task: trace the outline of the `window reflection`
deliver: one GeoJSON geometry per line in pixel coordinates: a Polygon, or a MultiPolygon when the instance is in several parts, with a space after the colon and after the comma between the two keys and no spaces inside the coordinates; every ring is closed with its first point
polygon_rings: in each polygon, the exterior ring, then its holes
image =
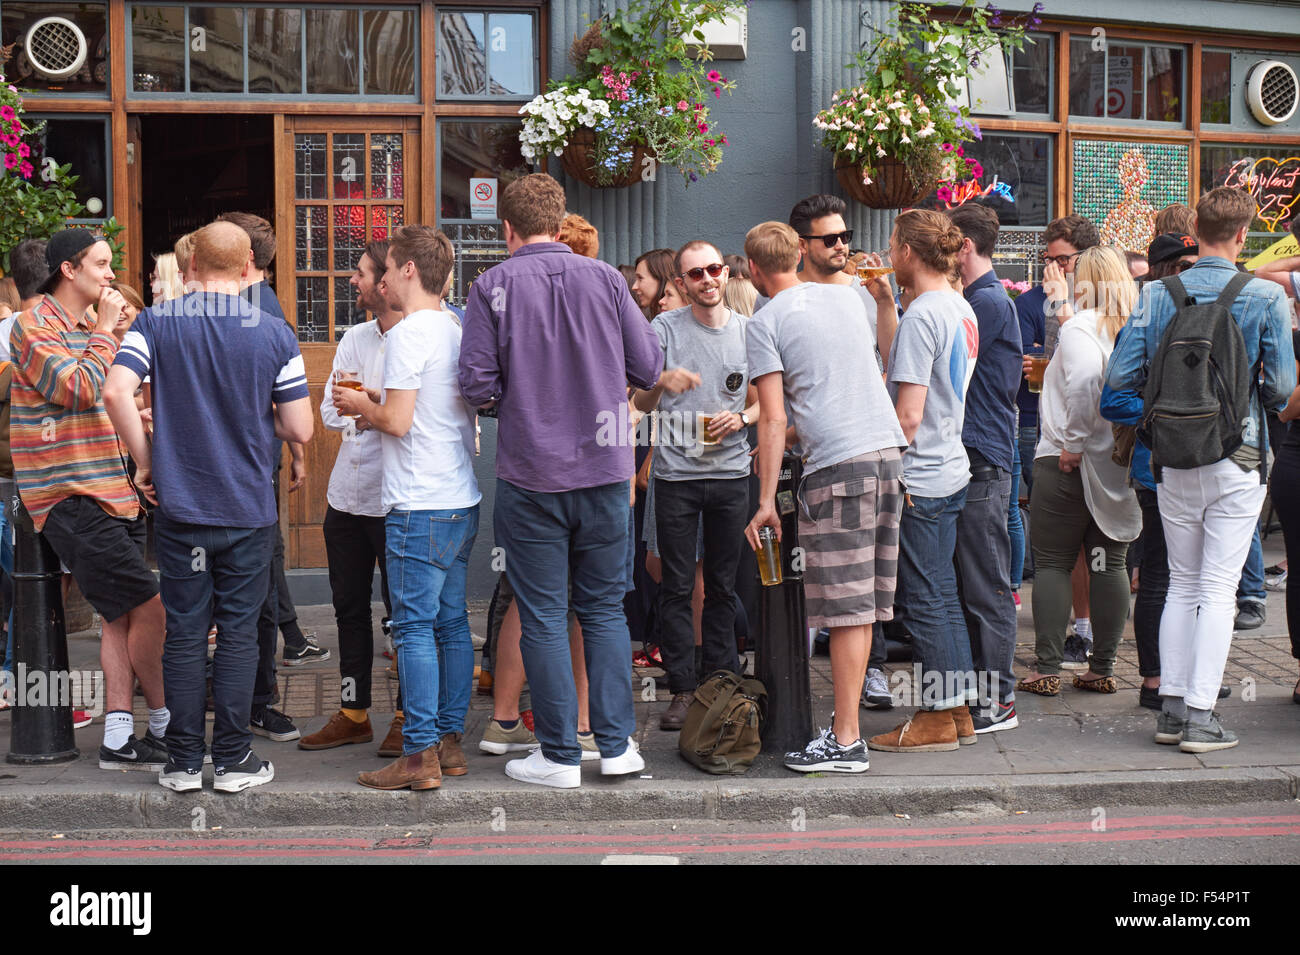
{"type": "Polygon", "coordinates": [[[358,12],[354,10],[337,10],[307,9],[306,17],[307,94],[355,94],[359,92],[358,12]]]}
{"type": "Polygon", "coordinates": [[[243,32],[243,10],[238,8],[190,7],[190,89],[194,92],[243,92],[244,47],[243,32]]]}
{"type": "Polygon", "coordinates": [[[133,6],[132,11],[132,78],[133,90],[141,92],[184,92],[184,10],[179,7],[157,7],[133,6]]]}
{"type": "Polygon", "coordinates": [[[250,93],[301,94],[303,90],[302,71],[302,11],[295,9],[248,8],[248,76],[250,93]]]}
{"type": "Polygon", "coordinates": [[[441,139],[440,192],[440,217],[444,219],[471,219],[469,179],[474,178],[498,178],[498,193],[510,182],[533,171],[519,151],[520,122],[440,122],[438,128],[441,139]]]}

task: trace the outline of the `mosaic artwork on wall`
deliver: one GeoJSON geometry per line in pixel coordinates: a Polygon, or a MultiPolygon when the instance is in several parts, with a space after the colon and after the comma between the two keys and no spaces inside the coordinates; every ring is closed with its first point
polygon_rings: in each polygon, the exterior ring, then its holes
{"type": "Polygon", "coordinates": [[[1187,203],[1189,194],[1189,149],[1186,145],[1077,140],[1073,144],[1073,190],[1072,211],[1097,225],[1103,243],[1117,245],[1127,250],[1145,252],[1153,236],[1155,215],[1170,203],[1187,203]]]}

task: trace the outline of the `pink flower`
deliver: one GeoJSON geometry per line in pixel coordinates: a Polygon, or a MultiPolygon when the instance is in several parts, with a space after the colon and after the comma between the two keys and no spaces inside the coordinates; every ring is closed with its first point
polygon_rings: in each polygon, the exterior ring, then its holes
{"type": "Polygon", "coordinates": [[[956,151],[958,156],[964,156],[964,147],[959,146],[956,151]]]}
{"type": "Polygon", "coordinates": [[[720,141],[723,146],[729,145],[726,135],[722,135],[720,141]]]}
{"type": "Polygon", "coordinates": [[[979,162],[976,162],[972,168],[973,176],[977,179],[981,178],[984,174],[984,170],[982,166],[979,162]]]}
{"type": "Polygon", "coordinates": [[[705,76],[709,83],[718,83],[723,82],[723,78],[717,70],[712,70],[705,76]]]}
{"type": "Polygon", "coordinates": [[[704,141],[707,146],[712,147],[716,145],[716,141],[712,139],[708,139],[704,141]]]}
{"type": "Polygon", "coordinates": [[[6,169],[12,169],[18,167],[20,160],[16,153],[6,153],[4,160],[4,165],[6,169]]]}
{"type": "Polygon", "coordinates": [[[20,143],[18,147],[18,154],[24,158],[30,156],[30,147],[24,143],[20,143]]]}
{"type": "Polygon", "coordinates": [[[946,203],[952,201],[952,193],[949,187],[943,186],[936,190],[936,198],[940,201],[946,203]]]}
{"type": "Polygon", "coordinates": [[[20,164],[19,171],[21,176],[25,179],[30,179],[34,171],[31,163],[25,161],[20,164]]]}
{"type": "Polygon", "coordinates": [[[9,105],[0,106],[0,119],[7,121],[13,120],[16,114],[13,108],[9,105]]]}
{"type": "Polygon", "coordinates": [[[943,152],[952,152],[954,147],[951,143],[943,143],[941,147],[943,152]]]}
{"type": "Polygon", "coordinates": [[[720,89],[715,87],[713,91],[714,98],[720,98],[721,94],[720,89]]]}
{"type": "Polygon", "coordinates": [[[702,133],[708,133],[709,128],[707,123],[699,123],[697,129],[702,133]]]}
{"type": "Polygon", "coordinates": [[[677,102],[677,109],[680,111],[685,111],[689,109],[689,104],[684,100],[677,102]]]}

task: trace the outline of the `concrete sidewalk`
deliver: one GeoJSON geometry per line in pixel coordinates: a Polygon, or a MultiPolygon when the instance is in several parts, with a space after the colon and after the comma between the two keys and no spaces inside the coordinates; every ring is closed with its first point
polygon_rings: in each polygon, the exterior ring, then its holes
{"type": "MultiPolygon", "coordinates": [[[[516,782],[503,775],[506,758],[480,754],[476,746],[492,710],[490,697],[473,696],[465,739],[470,774],[445,780],[441,789],[422,793],[371,791],[356,784],[356,774],[387,763],[375,754],[392,714],[391,682],[382,675],[383,658],[376,655],[374,743],[313,752],[255,737],[256,752],[276,766],[275,782],[237,795],[171,793],[149,773],[98,770],[102,720],[76,734],[82,758],[57,766],[31,767],[0,763],[0,824],[4,829],[73,830],[108,828],[183,829],[438,823],[503,820],[737,819],[777,822],[802,814],[813,818],[952,812],[1042,812],[1122,805],[1207,805],[1296,799],[1300,768],[1300,707],[1290,702],[1296,671],[1285,632],[1283,594],[1269,596],[1269,623],[1262,629],[1236,635],[1226,677],[1234,692],[1218,709],[1243,742],[1233,749],[1197,756],[1153,743],[1155,713],[1137,707],[1135,650],[1130,634],[1122,645],[1117,675],[1122,689],[1109,697],[1064,687],[1059,698],[1018,695],[1019,728],[980,737],[978,744],[947,753],[909,754],[871,753],[871,771],[858,776],[803,776],[784,769],[776,757],[762,757],[744,777],[712,777],[697,771],[677,755],[677,735],[658,731],[658,718],[671,697],[661,685],[655,702],[636,701],[638,739],[648,764],[644,774],[614,782],[600,778],[598,763],[584,764],[582,789],[557,792],[516,782]]],[[[337,647],[331,607],[299,608],[301,624],[335,652],[330,661],[281,671],[283,708],[306,734],[321,727],[338,705],[337,647]]],[[[831,707],[828,659],[813,658],[814,719],[825,726],[831,707]]],[[[97,667],[97,636],[91,631],[69,639],[73,668],[97,667]]],[[[864,736],[887,731],[912,711],[860,711],[864,736]]],[[[1033,657],[1028,584],[1019,624],[1018,669],[1033,657]]],[[[9,748],[8,715],[0,713],[0,754],[9,748]]],[[[475,632],[483,632],[484,607],[470,615],[475,632]]]]}

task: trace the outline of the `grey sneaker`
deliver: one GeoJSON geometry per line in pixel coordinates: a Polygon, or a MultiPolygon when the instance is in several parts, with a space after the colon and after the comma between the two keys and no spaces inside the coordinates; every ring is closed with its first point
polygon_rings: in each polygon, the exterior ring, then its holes
{"type": "Polygon", "coordinates": [[[1192,753],[1202,753],[1234,747],[1240,742],[1235,734],[1222,727],[1217,713],[1212,715],[1209,724],[1194,724],[1189,721],[1184,727],[1180,744],[1180,751],[1192,753]]]}
{"type": "Polygon", "coordinates": [[[581,756],[581,761],[593,761],[601,759],[601,755],[597,746],[593,733],[589,732],[585,734],[578,732],[577,737],[582,751],[581,756]]]}
{"type": "Polygon", "coordinates": [[[1092,640],[1086,640],[1075,633],[1070,633],[1065,640],[1061,668],[1071,670],[1086,670],[1088,666],[1088,657],[1092,647],[1092,640]]]}
{"type": "Polygon", "coordinates": [[[491,755],[503,755],[507,753],[535,750],[539,745],[533,733],[528,730],[522,719],[517,720],[514,727],[507,730],[495,719],[490,719],[479,744],[480,751],[491,755]]]}
{"type": "Polygon", "coordinates": [[[1163,711],[1158,716],[1155,742],[1161,744],[1176,745],[1182,741],[1187,722],[1163,711]]]}
{"type": "Polygon", "coordinates": [[[221,792],[233,793],[268,783],[274,779],[274,770],[272,764],[261,760],[250,750],[241,761],[235,764],[214,767],[214,790],[221,792]]]}
{"type": "Polygon", "coordinates": [[[868,668],[862,694],[862,705],[872,708],[891,709],[895,704],[889,689],[887,679],[883,671],[877,668],[868,668]]]}
{"type": "Polygon", "coordinates": [[[1234,630],[1243,630],[1256,629],[1262,626],[1266,620],[1266,610],[1264,605],[1251,602],[1247,602],[1240,605],[1234,620],[1234,630]]]}

